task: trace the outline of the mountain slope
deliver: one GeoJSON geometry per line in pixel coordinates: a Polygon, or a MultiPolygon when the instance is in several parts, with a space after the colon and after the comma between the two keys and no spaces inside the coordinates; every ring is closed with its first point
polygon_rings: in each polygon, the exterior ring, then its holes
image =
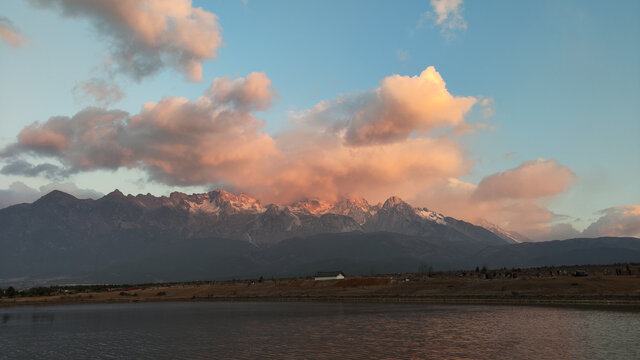
{"type": "Polygon", "coordinates": [[[480,251],[507,246],[507,241],[481,227],[422,208],[413,207],[397,197],[390,197],[384,204],[372,206],[363,199],[344,199],[334,204],[312,200],[289,205],[265,205],[245,194],[236,195],[222,190],[190,195],[174,192],[169,196],[125,195],[117,190],[97,200],[81,200],[59,191],[52,192],[31,204],[20,204],[0,210],[0,282],[35,281],[71,282],[80,279],[88,281],[128,280],[161,281],[228,277],[234,274],[250,276],[261,273],[298,275],[312,268],[344,264],[345,268],[360,271],[368,267],[407,271],[415,271],[417,262],[427,261],[442,267],[454,267],[480,251]],[[288,263],[279,256],[292,257],[288,263]]]}

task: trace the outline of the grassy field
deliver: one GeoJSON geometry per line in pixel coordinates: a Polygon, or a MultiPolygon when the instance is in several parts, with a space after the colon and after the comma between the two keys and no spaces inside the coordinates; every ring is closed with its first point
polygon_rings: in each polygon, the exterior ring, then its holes
{"type": "Polygon", "coordinates": [[[598,305],[616,305],[637,306],[640,310],[640,266],[630,265],[631,275],[627,270],[627,265],[606,266],[558,267],[550,268],[489,270],[485,272],[445,272],[430,274],[401,274],[349,277],[343,280],[316,281],[312,278],[247,280],[235,281],[137,285],[132,286],[66,287],[51,289],[46,296],[38,296],[38,292],[27,292],[11,297],[0,298],[0,306],[25,305],[164,301],[322,301],[464,303],[598,305]],[[587,271],[590,276],[576,277],[571,275],[578,269],[587,271]],[[621,276],[615,271],[620,270],[621,276]]]}

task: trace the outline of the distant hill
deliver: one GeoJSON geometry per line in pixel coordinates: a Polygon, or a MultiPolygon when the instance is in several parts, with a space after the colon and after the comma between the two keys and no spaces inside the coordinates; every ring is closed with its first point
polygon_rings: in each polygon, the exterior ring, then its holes
{"type": "Polygon", "coordinates": [[[606,264],[632,262],[638,262],[640,258],[640,239],[632,237],[601,237],[599,238],[581,238],[543,242],[514,244],[506,247],[487,247],[476,254],[467,262],[474,262],[492,267],[528,267],[562,265],[593,264],[606,264]]]}
{"type": "Polygon", "coordinates": [[[320,270],[342,270],[351,274],[362,274],[416,271],[427,266],[444,270],[488,265],[492,267],[640,261],[640,240],[635,238],[602,238],[519,244],[494,231],[421,208],[415,208],[395,196],[382,204],[370,205],[363,199],[345,199],[333,204],[313,200],[287,205],[262,205],[256,200],[244,194],[237,195],[220,190],[204,194],[172,193],[168,198],[149,195],[127,196],[115,191],[97,200],[81,200],[60,191],[51,192],[32,204],[21,204],[0,210],[0,286],[90,282],[110,283],[179,281],[257,277],[305,276],[320,270]]]}

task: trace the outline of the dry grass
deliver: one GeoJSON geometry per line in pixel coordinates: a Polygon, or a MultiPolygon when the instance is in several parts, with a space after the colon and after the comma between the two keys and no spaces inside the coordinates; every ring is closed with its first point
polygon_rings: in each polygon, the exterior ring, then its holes
{"type": "Polygon", "coordinates": [[[107,291],[43,297],[9,298],[0,298],[0,306],[44,304],[59,304],[170,301],[221,301],[248,300],[283,301],[291,300],[332,301],[395,301],[496,303],[603,304],[623,304],[640,307],[640,276],[637,271],[633,275],[615,276],[615,269],[605,276],[603,267],[585,268],[593,275],[586,277],[574,277],[567,275],[550,275],[549,270],[526,270],[515,279],[498,276],[494,279],[484,279],[481,274],[467,272],[463,278],[456,273],[440,273],[432,277],[415,274],[406,274],[394,276],[348,277],[344,280],[318,281],[311,279],[285,279],[257,281],[235,281],[194,284],[181,284],[166,286],[139,286],[123,288],[114,287],[107,291]]]}

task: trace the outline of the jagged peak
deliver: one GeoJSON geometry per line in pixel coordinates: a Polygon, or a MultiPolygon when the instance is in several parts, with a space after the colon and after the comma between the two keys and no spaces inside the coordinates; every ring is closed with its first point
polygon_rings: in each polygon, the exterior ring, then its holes
{"type": "Polygon", "coordinates": [[[207,194],[210,196],[221,197],[225,197],[235,195],[224,189],[214,189],[216,190],[209,191],[207,194]]]}
{"type": "Polygon", "coordinates": [[[406,202],[399,197],[395,196],[392,196],[386,200],[383,205],[383,208],[391,208],[400,205],[408,205],[406,202]]]}
{"type": "Polygon", "coordinates": [[[220,199],[224,201],[242,201],[255,203],[259,203],[258,200],[249,195],[244,193],[240,193],[236,194],[223,189],[217,189],[207,193],[210,198],[216,198],[220,199]]]}
{"type": "Polygon", "coordinates": [[[333,204],[319,199],[304,199],[294,203],[289,206],[290,210],[297,211],[307,212],[314,215],[321,215],[326,213],[332,208],[333,204]]]}
{"type": "Polygon", "coordinates": [[[355,197],[345,197],[340,199],[335,205],[353,205],[361,207],[365,207],[367,208],[371,206],[367,200],[365,198],[357,196],[353,196],[355,197]]]}
{"type": "Polygon", "coordinates": [[[244,193],[234,194],[228,191],[221,189],[217,189],[204,194],[193,194],[188,198],[195,203],[192,207],[194,210],[208,212],[214,212],[218,213],[222,212],[226,213],[245,212],[259,213],[265,211],[258,200],[244,193]],[[204,203],[211,203],[209,205],[200,206],[204,203]]]}
{"type": "Polygon", "coordinates": [[[176,191],[172,192],[171,192],[169,196],[170,199],[183,199],[187,197],[188,195],[184,193],[176,191]]]}

